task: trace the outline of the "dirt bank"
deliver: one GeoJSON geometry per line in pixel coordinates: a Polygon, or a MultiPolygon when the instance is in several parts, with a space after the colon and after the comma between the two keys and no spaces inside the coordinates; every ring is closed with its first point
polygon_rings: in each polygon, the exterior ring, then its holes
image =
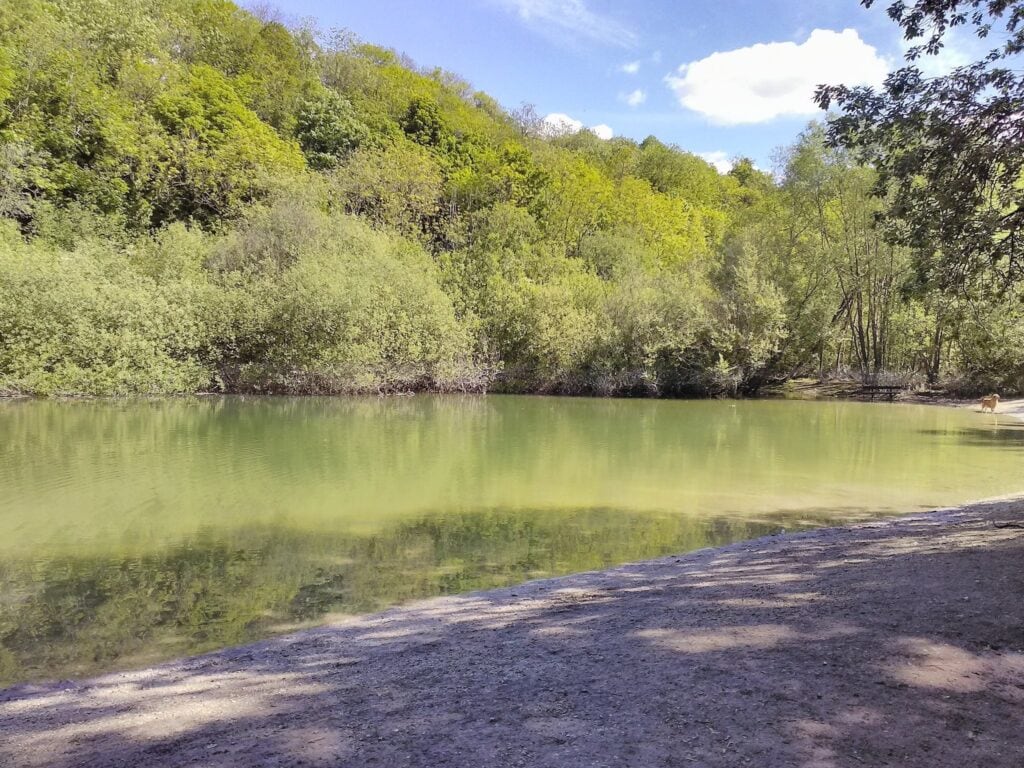
{"type": "Polygon", "coordinates": [[[144,670],[77,683],[20,687],[0,693],[0,765],[9,766],[463,766],[798,766],[806,768],[897,766],[1019,768],[1024,758],[1024,510],[1024,501],[1011,501],[852,527],[783,536],[486,593],[432,600],[346,623],[144,670]]]}

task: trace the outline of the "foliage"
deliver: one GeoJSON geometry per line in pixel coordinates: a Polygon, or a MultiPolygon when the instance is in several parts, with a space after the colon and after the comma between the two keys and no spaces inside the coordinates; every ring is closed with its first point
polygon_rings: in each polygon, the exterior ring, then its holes
{"type": "Polygon", "coordinates": [[[181,280],[165,284],[134,271],[123,253],[112,253],[100,243],[85,241],[69,252],[41,244],[24,244],[8,229],[0,247],[0,361],[0,391],[42,394],[72,394],[84,392],[107,395],[196,391],[210,380],[210,370],[201,362],[206,333],[202,290],[181,280]]]}
{"type": "Polygon", "coordinates": [[[269,188],[268,178],[276,173],[282,174],[302,170],[303,161],[297,147],[283,140],[244,105],[241,99],[222,74],[204,64],[192,68],[189,77],[160,96],[154,105],[156,118],[174,140],[162,161],[159,184],[155,196],[155,221],[192,220],[208,223],[240,213],[242,206],[262,198],[269,188]]]}
{"type": "Polygon", "coordinates": [[[325,36],[222,0],[29,0],[0,6],[0,219],[5,225],[0,271],[0,377],[9,392],[114,394],[190,391],[330,392],[466,388],[510,390],[617,394],[732,394],[800,374],[849,371],[868,379],[898,371],[902,375],[1019,387],[1018,362],[994,348],[1015,338],[1012,304],[1019,165],[1009,126],[1016,76],[998,65],[1016,44],[1017,17],[1005,2],[922,2],[892,6],[895,20],[935,49],[949,24],[973,24],[983,34],[985,15],[1003,20],[1012,42],[999,56],[935,83],[897,72],[881,95],[861,89],[822,91],[846,111],[826,128],[811,126],[781,157],[774,177],[740,158],[728,174],[658,138],[603,140],[590,132],[545,137],[532,107],[511,114],[453,73],[418,68],[407,58],[343,32],[325,36]],[[925,102],[950,92],[974,99],[961,115],[951,101],[925,102]]]}
{"type": "MultiPolygon", "coordinates": [[[[842,112],[829,123],[831,141],[856,150],[861,158],[879,171],[878,190],[893,190],[888,209],[892,239],[920,250],[928,267],[944,287],[959,288],[983,271],[994,269],[1004,280],[1019,280],[1022,274],[1016,236],[1024,221],[1021,175],[1024,165],[1018,118],[1024,106],[1024,75],[1012,65],[1024,48],[1024,29],[1019,4],[1008,0],[919,0],[891,3],[887,12],[914,45],[907,54],[908,64],[890,75],[881,90],[836,86],[819,89],[818,101],[826,109],[834,103],[842,112]],[[1002,26],[1006,39],[980,60],[958,68],[944,77],[926,77],[916,63],[920,58],[940,52],[949,30],[970,26],[979,38],[987,38],[995,26],[1002,26]]],[[[872,6],[875,0],[861,0],[863,5],[872,6]]]]}
{"type": "Polygon", "coordinates": [[[297,138],[310,166],[319,170],[332,168],[353,151],[370,140],[370,131],[358,118],[350,102],[335,92],[326,90],[315,98],[304,103],[297,116],[297,138]]]}
{"type": "Polygon", "coordinates": [[[377,233],[351,218],[298,209],[287,205],[254,214],[239,234],[220,249],[237,251],[236,267],[217,276],[227,295],[227,323],[218,346],[226,352],[221,361],[222,384],[234,390],[318,393],[429,388],[445,390],[475,386],[472,353],[467,332],[456,318],[450,300],[439,288],[435,267],[419,247],[394,236],[377,233]],[[301,226],[281,228],[282,219],[301,217],[301,226]]]}
{"type": "Polygon", "coordinates": [[[430,222],[439,212],[443,176],[437,162],[428,151],[409,141],[402,140],[382,148],[366,147],[355,152],[331,176],[335,195],[346,211],[365,217],[379,226],[389,228],[411,237],[423,236],[429,230],[430,222]]]}

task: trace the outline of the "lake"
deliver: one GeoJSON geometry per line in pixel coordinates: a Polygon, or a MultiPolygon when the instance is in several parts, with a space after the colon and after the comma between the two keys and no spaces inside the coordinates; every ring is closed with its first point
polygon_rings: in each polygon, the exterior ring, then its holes
{"type": "Polygon", "coordinates": [[[0,401],[0,683],[72,677],[135,666],[239,643],[426,596],[459,593],[596,568],[788,530],[921,510],[1024,490],[1021,468],[1024,429],[993,416],[953,408],[844,402],[607,400],[500,396],[420,396],[396,398],[202,398],[85,402],[0,401]]]}

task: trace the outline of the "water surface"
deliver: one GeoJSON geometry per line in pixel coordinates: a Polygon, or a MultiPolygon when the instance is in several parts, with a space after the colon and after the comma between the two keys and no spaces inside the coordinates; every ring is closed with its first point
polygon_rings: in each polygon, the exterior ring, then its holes
{"type": "Polygon", "coordinates": [[[831,402],[634,401],[508,397],[421,397],[406,398],[266,399],[224,398],[113,402],[4,402],[0,412],[0,683],[85,675],[239,643],[345,614],[368,612],[413,598],[473,590],[594,568],[796,528],[925,509],[1024,490],[1021,467],[1024,430],[990,415],[937,407],[831,402]]]}

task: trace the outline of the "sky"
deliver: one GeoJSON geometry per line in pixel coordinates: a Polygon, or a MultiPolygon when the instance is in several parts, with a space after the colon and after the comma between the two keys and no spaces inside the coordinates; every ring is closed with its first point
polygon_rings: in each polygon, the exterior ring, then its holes
{"type": "MultiPolygon", "coordinates": [[[[724,171],[737,156],[751,157],[760,168],[771,169],[777,148],[791,143],[810,120],[824,116],[812,103],[816,84],[879,85],[887,73],[901,65],[907,44],[884,12],[889,0],[877,0],[875,8],[864,9],[857,0],[478,0],[277,0],[273,4],[289,21],[313,20],[322,31],[346,28],[363,40],[405,53],[421,66],[454,72],[510,109],[529,103],[557,130],[592,129],[599,137],[626,136],[639,141],[650,135],[701,155],[724,171]]],[[[955,34],[941,54],[920,63],[927,74],[940,74],[977,57],[985,47],[967,33],[955,34]]]]}

